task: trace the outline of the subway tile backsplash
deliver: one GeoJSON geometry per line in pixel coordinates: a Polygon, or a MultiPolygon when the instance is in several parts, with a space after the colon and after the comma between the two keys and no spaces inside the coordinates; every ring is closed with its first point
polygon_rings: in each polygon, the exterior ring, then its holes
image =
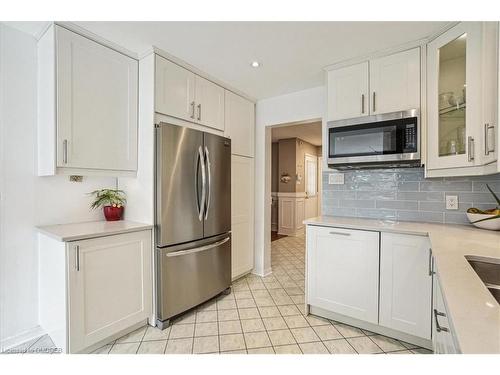
{"type": "Polygon", "coordinates": [[[323,172],[322,214],[327,215],[374,218],[393,220],[435,222],[440,223],[469,224],[465,213],[468,208],[475,207],[482,209],[493,208],[496,204],[494,197],[486,190],[486,183],[500,196],[500,174],[474,177],[453,177],[424,179],[424,172],[422,168],[401,168],[399,169],[362,170],[344,172],[344,185],[328,185],[328,177],[329,171],[323,172]],[[459,210],[445,210],[445,195],[457,195],[459,200],[459,210]]]}

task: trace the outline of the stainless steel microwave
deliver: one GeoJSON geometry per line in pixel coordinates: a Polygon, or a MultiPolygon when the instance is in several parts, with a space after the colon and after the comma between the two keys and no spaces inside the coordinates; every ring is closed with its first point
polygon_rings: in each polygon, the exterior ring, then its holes
{"type": "Polygon", "coordinates": [[[420,166],[420,136],[421,138],[419,115],[418,109],[404,111],[328,122],[328,165],[333,168],[339,169],[420,166]]]}

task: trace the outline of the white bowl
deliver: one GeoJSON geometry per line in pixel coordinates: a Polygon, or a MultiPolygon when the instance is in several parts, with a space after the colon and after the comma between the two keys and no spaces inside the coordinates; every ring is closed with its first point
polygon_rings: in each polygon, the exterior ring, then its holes
{"type": "Polygon", "coordinates": [[[489,217],[494,217],[495,215],[482,214],[466,213],[469,220],[473,225],[479,228],[491,230],[500,230],[500,218],[478,222],[476,224],[476,221],[488,218],[489,217]]]}

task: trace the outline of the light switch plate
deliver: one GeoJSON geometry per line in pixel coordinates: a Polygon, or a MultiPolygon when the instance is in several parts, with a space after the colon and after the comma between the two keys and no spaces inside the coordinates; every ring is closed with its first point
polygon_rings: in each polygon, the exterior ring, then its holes
{"type": "Polygon", "coordinates": [[[342,173],[330,173],[329,176],[328,180],[328,184],[333,185],[343,185],[344,183],[344,174],[342,173]]]}
{"type": "Polygon", "coordinates": [[[446,195],[446,209],[449,210],[458,210],[458,196],[454,195],[446,195]]]}

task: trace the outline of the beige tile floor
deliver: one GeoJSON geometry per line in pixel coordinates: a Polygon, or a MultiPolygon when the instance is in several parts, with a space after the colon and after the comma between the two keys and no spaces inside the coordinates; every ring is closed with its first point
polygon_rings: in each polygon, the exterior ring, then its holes
{"type": "MultiPolygon", "coordinates": [[[[234,282],[231,294],[215,298],[179,317],[164,331],[148,326],[139,329],[95,351],[99,354],[127,354],[136,353],[195,354],[210,353],[233,354],[366,354],[370,353],[407,354],[432,352],[407,343],[366,331],[358,328],[310,315],[304,316],[304,292],[305,236],[302,234],[296,237],[285,237],[272,242],[272,275],[265,277],[248,275],[234,282]]],[[[48,336],[44,336],[37,341],[23,347],[25,352],[32,352],[41,346],[54,347],[48,336]]]]}

